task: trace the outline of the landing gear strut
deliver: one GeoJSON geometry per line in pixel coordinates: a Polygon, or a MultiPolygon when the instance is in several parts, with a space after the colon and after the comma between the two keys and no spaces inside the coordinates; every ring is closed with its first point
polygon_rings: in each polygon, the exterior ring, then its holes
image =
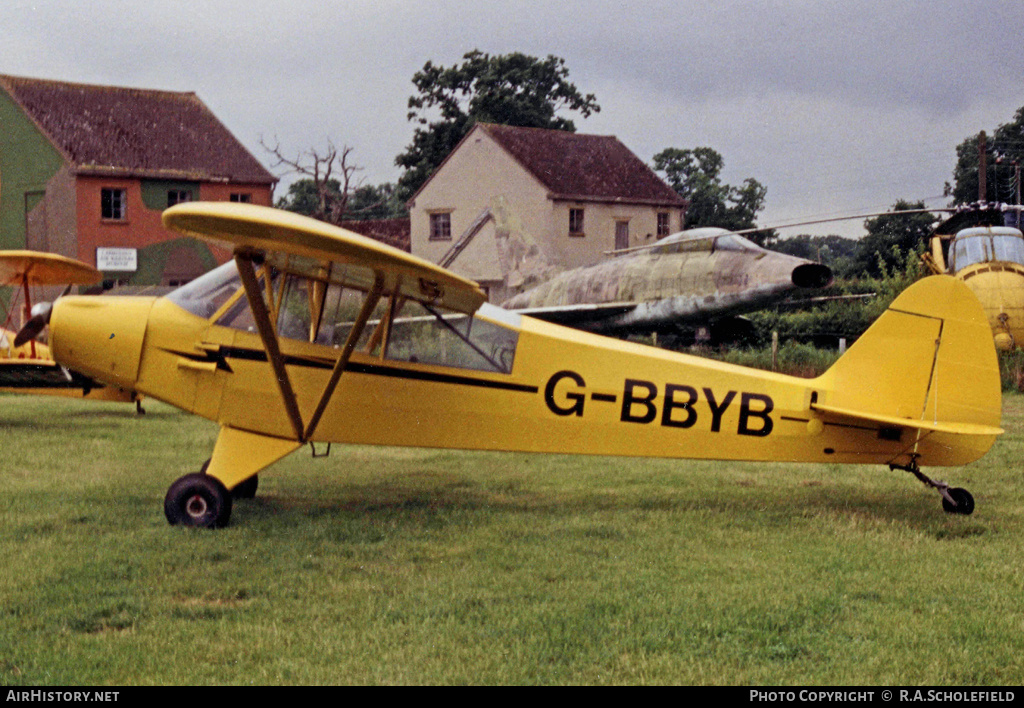
{"type": "Polygon", "coordinates": [[[954,514],[969,515],[973,512],[975,504],[972,495],[965,489],[957,487],[951,487],[945,482],[938,480],[933,480],[921,472],[915,457],[909,465],[889,464],[891,470],[900,469],[911,473],[920,481],[927,486],[936,489],[942,497],[942,507],[945,512],[954,514]]]}

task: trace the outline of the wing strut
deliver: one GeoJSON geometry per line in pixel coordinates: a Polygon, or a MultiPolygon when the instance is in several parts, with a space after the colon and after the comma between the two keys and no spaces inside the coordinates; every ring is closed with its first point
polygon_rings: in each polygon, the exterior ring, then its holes
{"type": "Polygon", "coordinates": [[[258,281],[254,266],[254,254],[239,251],[234,256],[256,325],[275,375],[286,411],[297,440],[304,443],[310,440],[317,427],[367,323],[383,293],[385,284],[384,275],[379,271],[375,271],[375,282],[367,296],[342,348],[328,381],[308,425],[304,426],[296,397],[286,370],[285,363],[258,281]]]}
{"type": "Polygon", "coordinates": [[[350,331],[319,402],[301,440],[308,441],[312,436],[345,368],[368,321],[381,296],[384,285],[384,278],[378,270],[375,274],[375,282],[364,303],[355,323],[350,331]]]}
{"type": "Polygon", "coordinates": [[[275,375],[287,413],[297,440],[302,441],[304,431],[296,398],[285,368],[284,362],[262,293],[257,280],[253,262],[253,254],[245,252],[236,252],[234,256],[256,325],[275,375]]]}

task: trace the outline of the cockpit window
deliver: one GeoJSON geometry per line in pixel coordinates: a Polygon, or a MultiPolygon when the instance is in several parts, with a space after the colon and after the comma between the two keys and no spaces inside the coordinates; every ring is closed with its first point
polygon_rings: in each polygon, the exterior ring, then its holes
{"type": "Polygon", "coordinates": [[[955,239],[951,251],[952,268],[957,272],[971,265],[994,261],[1003,261],[1024,264],[1024,239],[1017,233],[988,233],[981,229],[976,229],[982,233],[959,234],[955,239]]]}
{"type": "Polygon", "coordinates": [[[715,241],[714,250],[735,251],[761,251],[761,248],[751,241],[737,234],[730,234],[717,238],[715,241]]]}
{"type": "Polygon", "coordinates": [[[958,271],[973,264],[991,261],[993,256],[991,237],[987,235],[960,237],[955,240],[953,262],[955,270],[958,271]]]}
{"type": "Polygon", "coordinates": [[[692,238],[694,239],[676,240],[661,244],[650,249],[650,252],[656,254],[668,254],[707,251],[705,252],[709,252],[713,249],[714,239],[710,238],[692,238]]]}
{"type": "Polygon", "coordinates": [[[230,261],[195,279],[167,295],[168,299],[189,312],[204,318],[212,317],[220,308],[241,286],[241,280],[234,261],[230,261]]]}
{"type": "Polygon", "coordinates": [[[471,316],[445,311],[413,301],[407,301],[393,321],[387,345],[386,359],[504,373],[511,372],[518,337],[517,332],[471,316]]]}
{"type": "MultiPolygon", "coordinates": [[[[510,374],[518,339],[518,331],[474,316],[449,311],[399,295],[393,307],[391,295],[385,295],[376,305],[356,345],[357,351],[393,360],[510,374]]],[[[257,270],[257,280],[279,337],[337,348],[344,345],[369,295],[364,290],[292,273],[281,273],[267,265],[257,270]]],[[[217,316],[217,325],[256,333],[257,327],[236,266],[233,260],[170,294],[169,299],[193,314],[206,318],[217,316]]],[[[514,326],[519,317],[501,311],[499,321],[514,326]]]]}
{"type": "Polygon", "coordinates": [[[1014,235],[993,235],[993,242],[995,260],[1011,262],[1024,265],[1024,238],[1014,235]]]}

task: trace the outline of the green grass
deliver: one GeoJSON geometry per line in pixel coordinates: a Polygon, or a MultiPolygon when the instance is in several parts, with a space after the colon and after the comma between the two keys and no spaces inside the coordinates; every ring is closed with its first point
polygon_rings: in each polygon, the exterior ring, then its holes
{"type": "Polygon", "coordinates": [[[770,465],[476,453],[335,446],[328,460],[297,453],[262,474],[258,499],[237,503],[230,528],[214,532],[170,528],[163,519],[162,500],[169,483],[207,459],[216,433],[214,425],[150,401],[147,415],[137,419],[131,406],[0,396],[0,442],[6,455],[0,489],[0,683],[19,685],[262,684],[600,684],[1019,685],[1024,681],[1024,498],[1019,461],[1024,450],[1024,395],[1006,397],[1005,434],[990,454],[968,468],[935,471],[937,476],[972,490],[977,511],[967,518],[942,514],[938,496],[905,474],[878,467],[770,465]]]}

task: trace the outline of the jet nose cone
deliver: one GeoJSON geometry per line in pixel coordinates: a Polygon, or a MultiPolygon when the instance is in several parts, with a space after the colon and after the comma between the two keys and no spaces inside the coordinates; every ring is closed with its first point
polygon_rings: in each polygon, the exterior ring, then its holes
{"type": "Polygon", "coordinates": [[[796,267],[792,273],[792,280],[794,285],[799,288],[809,288],[818,289],[827,287],[833,283],[833,274],[830,268],[824,265],[815,263],[806,263],[796,267]]]}

